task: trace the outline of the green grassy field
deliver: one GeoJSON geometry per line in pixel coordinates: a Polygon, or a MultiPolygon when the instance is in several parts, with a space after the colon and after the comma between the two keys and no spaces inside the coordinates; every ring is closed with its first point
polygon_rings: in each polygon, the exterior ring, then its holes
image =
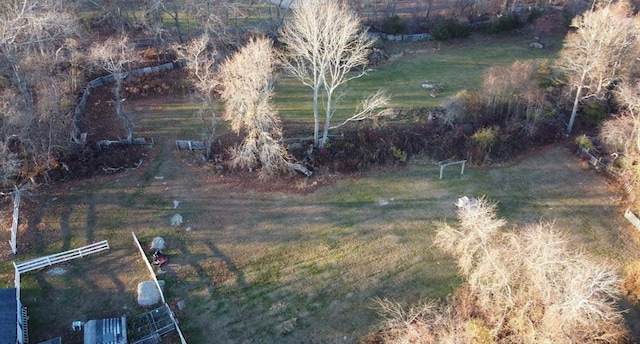
{"type": "MultiPolygon", "coordinates": [[[[460,91],[478,88],[481,84],[483,74],[489,67],[499,65],[508,65],[517,60],[531,60],[554,59],[562,43],[557,39],[550,40],[549,48],[541,49],[532,49],[527,46],[533,41],[525,37],[507,36],[486,41],[466,41],[451,43],[428,42],[406,43],[385,43],[385,51],[392,56],[402,56],[394,58],[395,62],[373,68],[362,78],[354,80],[343,88],[346,92],[335,116],[335,120],[345,119],[352,113],[360,100],[379,89],[385,89],[391,97],[390,106],[396,108],[414,108],[439,106],[444,98],[454,95],[460,91]],[[443,91],[434,98],[429,95],[429,91],[420,87],[423,82],[435,83],[443,86],[443,91]]],[[[276,89],[275,102],[283,119],[308,120],[312,119],[312,93],[310,88],[301,84],[296,78],[282,78],[276,89]]]]}
{"type": "MultiPolygon", "coordinates": [[[[548,148],[512,166],[489,168],[467,168],[461,177],[457,167],[448,167],[440,181],[438,167],[425,161],[414,161],[405,168],[373,173],[357,179],[344,179],[306,195],[280,192],[265,193],[219,185],[220,176],[207,181],[194,179],[193,171],[171,153],[171,142],[157,141],[158,156],[142,171],[104,178],[58,190],[47,195],[41,205],[42,236],[33,249],[23,252],[18,259],[53,253],[103,239],[109,240],[111,251],[62,265],[68,273],[54,276],[46,269],[23,275],[23,301],[29,309],[32,339],[43,340],[52,333],[59,333],[67,340],[75,334],[63,331],[72,321],[108,316],[137,314],[144,310],[134,304],[136,283],[149,278],[130,237],[134,230],[146,247],[154,236],[165,237],[170,263],[158,277],[166,281],[166,296],[172,305],[183,300],[187,306],[180,312],[181,326],[190,343],[210,343],[213,333],[218,343],[257,342],[261,343],[336,342],[358,342],[377,325],[374,297],[391,298],[406,306],[423,300],[444,298],[461,283],[453,260],[431,245],[437,221],[455,221],[455,200],[461,196],[486,197],[499,202],[498,210],[511,224],[526,225],[542,219],[552,221],[577,246],[602,259],[613,260],[621,265],[638,258],[633,231],[625,221],[618,206],[619,198],[596,173],[581,168],[570,152],[560,147],[548,148]],[[185,218],[184,226],[170,227],[168,219],[177,212],[185,218]],[[182,201],[178,209],[171,207],[174,199],[182,201]]],[[[12,281],[11,271],[3,271],[2,281],[12,281]]],[[[293,179],[292,183],[308,183],[312,181],[293,179]]]]}

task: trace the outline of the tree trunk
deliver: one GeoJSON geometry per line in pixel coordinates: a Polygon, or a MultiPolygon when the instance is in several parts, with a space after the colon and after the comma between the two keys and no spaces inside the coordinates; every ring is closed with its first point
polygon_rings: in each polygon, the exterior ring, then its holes
{"type": "Polygon", "coordinates": [[[174,8],[173,14],[171,14],[169,15],[173,18],[176,29],[178,36],[178,38],[180,43],[184,43],[183,36],[182,38],[182,33],[180,27],[179,17],[179,13],[177,8],[174,8]]]}
{"type": "Polygon", "coordinates": [[[207,144],[206,157],[208,161],[211,158],[212,154],[214,138],[215,138],[216,124],[217,124],[216,117],[215,113],[212,111],[211,117],[211,121],[208,140],[207,144]]]}
{"type": "Polygon", "coordinates": [[[333,91],[328,91],[327,94],[326,108],[325,117],[325,122],[323,130],[323,134],[322,139],[318,147],[321,148],[328,142],[328,134],[332,115],[331,110],[332,112],[331,104],[332,106],[332,97],[333,91]]]}
{"type": "Polygon", "coordinates": [[[567,128],[566,134],[568,135],[571,133],[573,125],[574,125],[575,118],[577,114],[577,111],[579,104],[583,87],[584,86],[579,86],[576,91],[576,95],[575,97],[571,115],[570,118],[567,128]]]}
{"type": "Polygon", "coordinates": [[[320,83],[316,81],[316,85],[314,85],[314,89],[313,100],[314,122],[314,146],[319,146],[319,116],[318,103],[319,93],[320,83]]]}
{"type": "Polygon", "coordinates": [[[123,75],[116,75],[122,73],[114,73],[115,83],[116,83],[115,92],[115,101],[116,113],[118,117],[122,120],[126,131],[127,137],[127,141],[131,144],[133,141],[133,131],[132,124],[130,119],[124,112],[122,108],[122,103],[121,92],[123,75]]]}

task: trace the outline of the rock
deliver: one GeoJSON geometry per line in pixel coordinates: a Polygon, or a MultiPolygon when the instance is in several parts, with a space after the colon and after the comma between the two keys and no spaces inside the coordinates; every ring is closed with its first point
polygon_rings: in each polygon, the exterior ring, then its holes
{"type": "Polygon", "coordinates": [[[47,275],[52,276],[59,276],[64,274],[68,271],[67,270],[61,267],[56,267],[46,272],[47,275]]]}
{"type": "Polygon", "coordinates": [[[304,150],[302,143],[296,142],[289,144],[288,149],[289,153],[294,153],[292,152],[300,151],[304,150]]]}
{"type": "Polygon", "coordinates": [[[151,306],[160,302],[161,300],[160,293],[154,281],[143,281],[138,284],[137,291],[137,301],[140,306],[151,306]]]}
{"type": "Polygon", "coordinates": [[[283,322],[279,325],[279,329],[282,334],[286,334],[291,332],[295,329],[297,320],[296,316],[287,320],[283,322]]]}
{"type": "Polygon", "coordinates": [[[388,201],[384,199],[378,199],[380,200],[376,201],[376,205],[381,206],[385,206],[389,204],[389,201],[388,201]]]}
{"type": "Polygon", "coordinates": [[[161,237],[155,237],[152,241],[151,245],[151,249],[156,250],[164,250],[166,246],[165,245],[165,240],[161,237]]]}
{"type": "Polygon", "coordinates": [[[180,202],[181,201],[175,200],[173,200],[173,208],[175,209],[179,206],[180,202]]]}
{"type": "Polygon", "coordinates": [[[181,300],[177,302],[177,306],[180,311],[182,311],[186,306],[186,304],[184,300],[181,300]]]}
{"type": "Polygon", "coordinates": [[[171,225],[174,226],[178,226],[182,224],[183,223],[183,219],[181,215],[179,214],[175,214],[171,219],[171,225]]]}

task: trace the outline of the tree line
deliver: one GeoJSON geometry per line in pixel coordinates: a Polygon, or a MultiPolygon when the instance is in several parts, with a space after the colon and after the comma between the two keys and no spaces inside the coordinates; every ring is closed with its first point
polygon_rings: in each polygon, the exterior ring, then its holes
{"type": "MultiPolygon", "coordinates": [[[[387,114],[388,97],[382,89],[364,99],[356,112],[342,123],[333,123],[336,102],[343,94],[337,91],[351,80],[365,75],[369,52],[374,42],[367,33],[359,16],[346,1],[303,1],[292,8],[286,20],[283,9],[272,2],[158,0],[137,2],[113,0],[104,2],[78,2],[18,0],[3,3],[0,8],[0,45],[2,76],[2,120],[0,176],[5,192],[18,184],[22,185],[56,167],[60,156],[74,147],[69,138],[70,115],[77,95],[90,75],[109,73],[115,78],[114,94],[115,114],[122,122],[130,142],[133,136],[132,124],[122,105],[122,79],[139,61],[130,39],[134,33],[150,38],[186,62],[193,91],[200,101],[199,115],[206,127],[207,157],[211,156],[218,118],[214,104],[221,99],[226,106],[222,119],[230,122],[233,130],[246,140],[232,152],[235,166],[260,170],[263,177],[291,170],[294,162],[280,143],[282,132],[281,121],[270,101],[279,73],[298,78],[313,94],[313,139],[315,147],[321,148],[328,143],[329,131],[350,122],[387,114]],[[267,35],[238,39],[239,21],[260,9],[268,11],[281,47],[276,50],[267,35]],[[108,27],[109,39],[91,43],[85,39],[94,26],[108,27]],[[189,24],[197,27],[198,37],[186,35],[189,24]],[[250,54],[272,62],[265,67],[250,54]],[[174,30],[168,29],[167,17],[172,20],[174,30]],[[171,30],[175,35],[172,43],[167,39],[171,30]],[[269,75],[257,75],[256,67],[269,75]]],[[[639,142],[634,126],[638,43],[638,21],[635,8],[627,1],[594,2],[592,8],[575,17],[557,61],[535,65],[517,62],[507,70],[494,67],[487,72],[481,92],[470,90],[444,101],[445,121],[454,127],[479,112],[485,115],[506,116],[508,125],[528,134],[535,132],[542,118],[562,115],[558,113],[566,99],[572,97],[571,113],[566,124],[566,134],[571,133],[579,112],[592,104],[604,103],[619,114],[603,125],[601,141],[619,157],[619,166],[632,166],[640,144],[630,145],[619,134],[639,142]]],[[[471,137],[480,154],[489,154],[500,129],[490,126],[479,126],[471,137]]],[[[640,179],[628,168],[622,172],[634,181],[640,179]]]]}

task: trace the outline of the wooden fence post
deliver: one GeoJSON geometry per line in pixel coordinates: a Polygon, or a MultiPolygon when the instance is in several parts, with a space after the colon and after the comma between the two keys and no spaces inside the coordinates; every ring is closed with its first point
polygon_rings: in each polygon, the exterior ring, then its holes
{"type": "Polygon", "coordinates": [[[16,186],[13,196],[13,215],[11,231],[11,237],[10,244],[13,254],[17,254],[17,233],[19,218],[19,210],[21,199],[21,192],[16,186]]]}

